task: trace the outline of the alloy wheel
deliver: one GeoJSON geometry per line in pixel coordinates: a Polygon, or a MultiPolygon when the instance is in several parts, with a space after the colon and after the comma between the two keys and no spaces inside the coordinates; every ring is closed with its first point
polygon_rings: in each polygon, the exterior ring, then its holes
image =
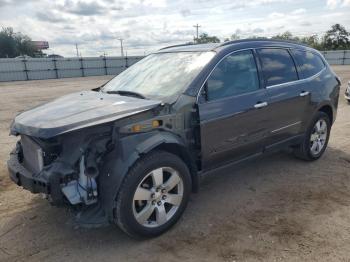
{"type": "Polygon", "coordinates": [[[327,122],[323,119],[320,119],[316,122],[310,137],[310,148],[311,154],[315,156],[319,154],[325,146],[327,140],[328,132],[327,122]]]}
{"type": "Polygon", "coordinates": [[[174,215],[182,202],[184,187],[182,179],[178,172],[174,169],[170,167],[160,167],[148,173],[141,182],[136,189],[133,198],[133,213],[137,222],[143,226],[148,227],[158,227],[169,221],[174,215]]]}

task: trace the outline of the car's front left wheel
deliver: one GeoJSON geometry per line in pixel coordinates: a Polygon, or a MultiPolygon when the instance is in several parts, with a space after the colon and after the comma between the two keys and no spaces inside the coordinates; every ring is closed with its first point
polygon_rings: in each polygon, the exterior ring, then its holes
{"type": "Polygon", "coordinates": [[[139,238],[155,237],[166,231],[175,224],[182,214],[186,207],[191,189],[191,178],[190,173],[186,165],[178,156],[162,151],[155,151],[141,158],[129,171],[121,187],[116,200],[115,219],[120,228],[131,236],[139,238]]]}

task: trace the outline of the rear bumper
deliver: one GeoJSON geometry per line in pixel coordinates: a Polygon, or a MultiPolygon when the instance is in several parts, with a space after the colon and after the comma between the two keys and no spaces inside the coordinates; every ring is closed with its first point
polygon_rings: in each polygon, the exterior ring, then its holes
{"type": "Polygon", "coordinates": [[[25,189],[33,193],[41,193],[50,194],[50,184],[41,176],[37,176],[28,170],[20,163],[19,158],[19,153],[15,150],[10,153],[10,158],[7,163],[10,179],[19,186],[21,186],[25,189]]]}

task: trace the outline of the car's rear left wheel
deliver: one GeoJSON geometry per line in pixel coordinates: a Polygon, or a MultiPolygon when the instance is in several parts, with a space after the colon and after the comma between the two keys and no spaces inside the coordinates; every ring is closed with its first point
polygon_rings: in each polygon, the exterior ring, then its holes
{"type": "Polygon", "coordinates": [[[186,207],[191,189],[191,177],[188,169],[184,162],[177,156],[167,152],[157,151],[149,154],[138,161],[129,171],[122,185],[116,201],[115,218],[120,228],[131,236],[141,238],[157,236],[168,230],[180,217],[186,207]]]}
{"type": "Polygon", "coordinates": [[[321,157],[327,147],[331,129],[331,124],[328,115],[323,112],[317,112],[317,113],[312,120],[305,134],[304,138],[302,142],[294,151],[296,157],[309,161],[316,160],[321,157]]]}

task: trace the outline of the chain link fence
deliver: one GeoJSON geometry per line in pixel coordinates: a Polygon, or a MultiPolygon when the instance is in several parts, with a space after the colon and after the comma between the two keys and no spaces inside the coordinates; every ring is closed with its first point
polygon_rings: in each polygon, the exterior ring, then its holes
{"type": "MultiPolygon", "coordinates": [[[[17,59],[0,59],[0,81],[9,81],[32,80],[77,77],[95,76],[104,75],[117,75],[133,64],[143,58],[142,56],[130,56],[126,57],[97,57],[75,58],[39,58],[17,59]]],[[[341,50],[337,51],[321,51],[330,65],[350,65],[350,50],[341,50]]]]}

